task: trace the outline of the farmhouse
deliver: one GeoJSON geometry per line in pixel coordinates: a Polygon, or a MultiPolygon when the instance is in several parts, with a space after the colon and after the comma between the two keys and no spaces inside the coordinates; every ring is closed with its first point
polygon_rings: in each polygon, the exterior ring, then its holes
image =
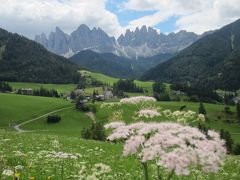
{"type": "Polygon", "coordinates": [[[22,88],[18,90],[18,93],[24,95],[33,95],[33,89],[29,88],[22,88]]]}
{"type": "Polygon", "coordinates": [[[233,101],[235,104],[240,103],[240,97],[237,97],[233,98],[233,101]]]}

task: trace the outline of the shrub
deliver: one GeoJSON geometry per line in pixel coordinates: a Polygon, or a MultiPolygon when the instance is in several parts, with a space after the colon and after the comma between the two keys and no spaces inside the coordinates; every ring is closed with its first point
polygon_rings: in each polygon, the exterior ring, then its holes
{"type": "Polygon", "coordinates": [[[4,82],[0,82],[0,92],[11,92],[12,90],[12,88],[8,83],[4,82]]]}
{"type": "Polygon", "coordinates": [[[47,123],[52,124],[52,123],[56,123],[60,122],[61,118],[60,116],[56,115],[50,115],[52,116],[48,116],[47,119],[47,123]]]}
{"type": "Polygon", "coordinates": [[[239,143],[234,146],[233,154],[236,155],[240,155],[240,144],[239,143]]]}
{"type": "Polygon", "coordinates": [[[88,128],[84,128],[81,133],[81,137],[85,139],[91,139],[96,140],[103,141],[107,138],[106,137],[103,125],[100,123],[92,123],[92,126],[88,128]]]}
{"type": "Polygon", "coordinates": [[[185,105],[182,106],[178,109],[181,111],[187,108],[187,106],[185,105]]]}
{"type": "Polygon", "coordinates": [[[168,93],[159,93],[161,94],[154,93],[154,97],[159,101],[171,101],[170,97],[168,93]]]}

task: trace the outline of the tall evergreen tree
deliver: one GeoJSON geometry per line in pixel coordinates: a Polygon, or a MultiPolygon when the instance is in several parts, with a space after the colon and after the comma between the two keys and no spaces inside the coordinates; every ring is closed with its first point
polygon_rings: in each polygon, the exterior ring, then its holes
{"type": "Polygon", "coordinates": [[[203,103],[201,101],[199,108],[199,114],[203,114],[206,115],[206,110],[203,103]]]}
{"type": "Polygon", "coordinates": [[[240,103],[239,101],[236,105],[237,119],[238,117],[239,123],[240,121],[240,103]]]}

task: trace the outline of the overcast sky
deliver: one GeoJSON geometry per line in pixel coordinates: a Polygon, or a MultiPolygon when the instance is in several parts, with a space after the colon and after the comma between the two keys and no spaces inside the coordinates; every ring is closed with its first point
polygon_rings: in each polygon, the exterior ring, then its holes
{"type": "Polygon", "coordinates": [[[181,30],[191,31],[200,34],[209,30],[213,30],[221,27],[240,18],[240,0],[0,0],[0,27],[12,32],[16,32],[33,39],[34,35],[44,32],[48,34],[48,33],[54,30],[57,25],[65,32],[70,33],[74,30],[81,24],[86,24],[91,28],[96,27],[100,27],[110,35],[117,37],[128,28],[133,29],[145,25],[153,27],[164,33],[175,32],[181,30]]]}

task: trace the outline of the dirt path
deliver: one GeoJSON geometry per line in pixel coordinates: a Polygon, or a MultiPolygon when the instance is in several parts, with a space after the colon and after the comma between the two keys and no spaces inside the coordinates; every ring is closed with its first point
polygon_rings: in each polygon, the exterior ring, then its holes
{"type": "Polygon", "coordinates": [[[93,123],[96,123],[96,117],[94,113],[92,112],[89,112],[85,113],[85,114],[92,119],[93,123]]]}
{"type": "Polygon", "coordinates": [[[16,131],[20,133],[25,132],[33,132],[37,130],[24,130],[20,128],[20,127],[24,125],[32,122],[47,116],[54,113],[59,112],[64,110],[73,108],[75,106],[70,106],[72,107],[67,107],[55,110],[43,115],[33,119],[28,120],[20,124],[12,126],[16,131]]]}

